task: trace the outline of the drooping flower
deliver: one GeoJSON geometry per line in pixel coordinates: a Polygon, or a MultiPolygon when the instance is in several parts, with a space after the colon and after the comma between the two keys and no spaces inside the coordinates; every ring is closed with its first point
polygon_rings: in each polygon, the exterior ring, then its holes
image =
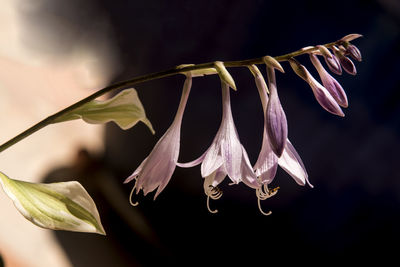
{"type": "Polygon", "coordinates": [[[243,146],[240,142],[239,137],[233,119],[231,108],[229,85],[221,79],[222,91],[222,121],[218,131],[211,145],[202,156],[195,160],[187,163],[178,163],[177,165],[181,167],[192,167],[201,163],[201,175],[205,180],[204,185],[207,198],[218,199],[222,193],[217,187],[227,175],[234,184],[242,182],[255,189],[259,187],[258,181],[250,163],[248,156],[243,146]]]}
{"type": "Polygon", "coordinates": [[[262,146],[256,163],[254,166],[254,170],[260,182],[260,187],[256,189],[256,193],[258,200],[259,210],[265,215],[271,214],[271,212],[267,213],[263,212],[260,206],[260,200],[264,200],[271,197],[277,193],[278,188],[272,189],[273,190],[268,189],[268,185],[272,182],[276,174],[277,168],[278,165],[282,167],[298,184],[303,186],[307,183],[310,187],[314,187],[309,182],[307,173],[304,165],[299,155],[289,140],[286,140],[284,149],[281,157],[277,157],[270,146],[269,137],[267,130],[267,103],[270,101],[267,94],[268,88],[261,73],[255,65],[249,67],[255,78],[255,82],[259,93],[263,108],[264,116],[264,125],[262,146]]]}
{"type": "Polygon", "coordinates": [[[271,147],[275,154],[279,157],[282,155],[285,145],[287,138],[288,130],[286,116],[280,102],[277,90],[275,74],[275,68],[283,72],[283,69],[277,61],[273,58],[269,56],[264,57],[264,62],[266,63],[267,69],[268,82],[270,93],[270,98],[267,105],[266,120],[266,128],[269,138],[271,147]]]}
{"type": "Polygon", "coordinates": [[[188,73],[183,88],[182,94],[179,106],[173,122],[169,128],[159,140],[149,155],[133,173],[133,174],[126,179],[124,183],[127,183],[135,179],[136,181],[135,185],[132,190],[130,196],[130,201],[132,205],[138,205],[131,202],[132,195],[136,187],[136,194],[143,190],[144,195],[157,189],[154,199],[159,195],[168,183],[176,167],[179,154],[180,144],[180,135],[182,118],[190,91],[192,83],[192,77],[190,73],[188,73]]]}
{"type": "Polygon", "coordinates": [[[319,75],[323,85],[328,91],[340,106],[344,107],[348,107],[348,102],[347,97],[345,92],[341,86],[323,67],[316,55],[311,53],[309,56],[312,63],[316,69],[319,75]]]}
{"type": "Polygon", "coordinates": [[[313,77],[303,65],[293,58],[288,60],[292,68],[297,75],[308,83],[312,89],[315,97],[319,104],[326,110],[331,113],[339,116],[344,117],[344,114],[339,105],[326,88],[313,78],[313,77]]]}

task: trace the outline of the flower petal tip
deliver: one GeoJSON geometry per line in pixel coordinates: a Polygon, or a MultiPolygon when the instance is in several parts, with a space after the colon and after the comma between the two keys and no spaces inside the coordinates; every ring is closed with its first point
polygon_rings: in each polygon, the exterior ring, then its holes
{"type": "Polygon", "coordinates": [[[132,181],[134,178],[135,177],[131,176],[127,178],[126,178],[123,183],[124,184],[126,184],[132,181]]]}

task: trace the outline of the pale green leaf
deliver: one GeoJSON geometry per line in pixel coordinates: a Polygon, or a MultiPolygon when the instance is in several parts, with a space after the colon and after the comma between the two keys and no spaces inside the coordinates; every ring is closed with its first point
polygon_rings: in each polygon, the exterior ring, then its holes
{"type": "Polygon", "coordinates": [[[105,235],[95,203],[81,184],[76,181],[53,183],[46,184],[42,183],[32,183],[11,179],[4,174],[0,172],[0,182],[6,194],[10,197],[21,214],[27,219],[36,225],[47,229],[97,233],[105,235]]]}
{"type": "Polygon", "coordinates": [[[60,122],[78,119],[81,119],[88,123],[95,124],[105,123],[113,121],[121,128],[125,130],[134,126],[137,122],[141,121],[146,124],[152,133],[154,134],[154,130],[151,123],[147,118],[142,104],[135,89],[131,88],[132,89],[127,89],[121,92],[112,98],[104,101],[93,100],[55,120],[55,122],[60,122]]]}

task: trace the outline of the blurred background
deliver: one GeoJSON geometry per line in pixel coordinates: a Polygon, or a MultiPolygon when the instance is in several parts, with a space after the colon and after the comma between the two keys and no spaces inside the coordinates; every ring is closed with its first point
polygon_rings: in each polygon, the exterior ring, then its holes
{"type": "MultiPolygon", "coordinates": [[[[398,247],[396,242],[400,236],[400,177],[397,170],[399,148],[400,4],[395,0],[332,1],[326,4],[316,1],[143,1],[109,0],[37,1],[6,0],[0,9],[0,26],[4,36],[0,42],[0,120],[3,124],[1,141],[5,141],[39,120],[108,84],[185,63],[200,63],[218,60],[237,60],[288,53],[305,46],[330,42],[350,33],[359,33],[365,36],[352,42],[362,51],[363,61],[356,64],[358,74],[335,76],[347,93],[350,107],[344,110],[346,117],[340,118],[325,112],[314,99],[311,89],[284,64],[286,74],[277,74],[278,90],[289,123],[289,137],[306,165],[313,188],[299,186],[283,170],[279,170],[272,185],[282,188],[276,196],[262,203],[264,210],[272,210],[273,214],[267,217],[259,214],[255,192],[243,185],[229,186],[227,181],[220,186],[224,193],[221,199],[210,203],[220,212],[211,215],[207,210],[200,167],[185,169],[177,168],[169,184],[154,202],[152,193],[148,197],[137,196],[140,206],[131,208],[127,200],[132,184],[122,184],[147,155],[172,122],[179,100],[184,77],[178,76],[146,83],[136,87],[150,120],[156,131],[154,137],[142,123],[125,132],[112,123],[105,127],[88,125],[77,121],[49,127],[0,154],[0,169],[11,177],[31,181],[59,181],[77,179],[85,186],[97,204],[107,236],[44,230],[33,226],[19,215],[5,195],[1,193],[0,252],[6,266],[152,266],[160,263],[182,265],[205,264],[212,265],[244,262],[248,265],[278,263],[296,259],[299,263],[317,263],[370,260],[374,258],[389,261],[395,258],[398,247]]],[[[217,76],[195,78],[182,124],[180,162],[198,158],[211,143],[221,121],[220,88],[217,76]]],[[[233,114],[241,140],[254,164],[261,146],[263,121],[261,104],[251,75],[247,69],[230,69],[239,90],[231,93],[233,114]]],[[[312,70],[307,55],[297,59],[312,70]]]]}

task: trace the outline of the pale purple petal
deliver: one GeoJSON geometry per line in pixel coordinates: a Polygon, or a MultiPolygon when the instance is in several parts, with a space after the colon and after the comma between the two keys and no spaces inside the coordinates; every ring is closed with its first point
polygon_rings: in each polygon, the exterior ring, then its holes
{"type": "Polygon", "coordinates": [[[222,90],[223,112],[223,120],[219,131],[216,138],[219,136],[220,140],[221,151],[220,152],[224,162],[227,173],[231,180],[235,183],[239,183],[241,180],[241,172],[242,150],[241,146],[232,115],[231,108],[229,87],[226,83],[222,83],[222,90]]]}
{"type": "Polygon", "coordinates": [[[305,185],[307,182],[312,188],[313,186],[309,183],[308,179],[308,175],[306,171],[305,167],[300,157],[295,149],[288,139],[287,141],[285,149],[281,157],[280,159],[279,157],[278,164],[300,185],[305,185]]]}
{"type": "Polygon", "coordinates": [[[183,114],[191,88],[192,79],[190,75],[188,75],[185,81],[179,106],[173,122],[169,128],[159,140],[149,155],[140,165],[131,176],[127,178],[125,182],[128,182],[136,178],[136,193],[143,189],[144,196],[158,187],[158,189],[155,195],[154,199],[158,196],[168,183],[176,167],[179,154],[180,142],[180,131],[183,114]]]}
{"type": "Polygon", "coordinates": [[[270,146],[268,139],[268,136],[265,129],[264,130],[263,139],[261,151],[260,152],[256,163],[254,166],[255,173],[259,178],[262,183],[266,183],[268,184],[272,181],[276,174],[277,168],[278,157],[275,154],[270,146]]]}
{"type": "MultiPolygon", "coordinates": [[[[261,173],[258,177],[260,180],[262,184],[270,184],[274,179],[275,178],[278,167],[277,161],[276,163],[261,173]]],[[[276,159],[278,160],[277,156],[276,159]]]]}
{"type": "Polygon", "coordinates": [[[239,141],[235,135],[227,136],[221,143],[221,152],[226,170],[229,177],[234,183],[239,183],[241,180],[241,174],[242,152],[242,146],[239,141]]]}
{"type": "Polygon", "coordinates": [[[123,184],[128,183],[137,177],[142,170],[143,167],[148,157],[146,157],[135,171],[122,183],[125,183],[123,184]]]}
{"type": "Polygon", "coordinates": [[[267,67],[268,80],[270,93],[270,98],[267,105],[266,122],[267,127],[266,127],[272,149],[279,158],[282,154],[285,144],[287,138],[288,130],[286,117],[280,102],[276,86],[275,75],[274,69],[270,67],[267,67]]]}
{"type": "Polygon", "coordinates": [[[260,187],[260,183],[257,181],[257,177],[254,172],[251,166],[251,164],[249,160],[248,155],[243,146],[242,147],[242,155],[243,157],[241,163],[241,175],[243,183],[244,183],[248,186],[255,189],[260,187]]]}
{"type": "MultiPolygon", "coordinates": [[[[180,133],[180,124],[173,124],[174,128],[170,128],[157,143],[148,157],[139,174],[137,180],[136,188],[137,192],[142,189],[145,195],[154,190],[159,186],[166,185],[170,179],[175,169],[179,153],[180,133]]],[[[155,197],[162,191],[158,190],[155,197]]]]}
{"type": "Polygon", "coordinates": [[[212,181],[212,186],[216,187],[217,186],[224,180],[227,174],[226,170],[223,164],[222,166],[218,168],[215,172],[215,176],[213,182],[212,181]]]}
{"type": "Polygon", "coordinates": [[[318,72],[324,87],[325,87],[332,96],[340,106],[344,107],[348,107],[348,102],[347,97],[345,92],[341,86],[323,67],[316,55],[312,54],[310,54],[310,58],[312,63],[318,72]]]}
{"type": "Polygon", "coordinates": [[[206,153],[203,161],[201,167],[201,173],[202,177],[204,177],[208,176],[223,164],[223,159],[220,154],[220,148],[219,144],[217,144],[213,142],[213,143],[206,153]]]}
{"type": "Polygon", "coordinates": [[[272,150],[267,133],[266,128],[266,120],[265,122],[268,99],[267,90],[268,92],[267,86],[264,79],[262,75],[258,70],[256,66],[252,66],[253,70],[251,69],[253,74],[255,77],[256,86],[258,90],[262,104],[264,116],[264,125],[262,145],[257,161],[253,168],[255,173],[259,178],[262,183],[270,183],[275,176],[277,169],[277,162],[278,158],[272,150]]]}
{"type": "Polygon", "coordinates": [[[207,149],[207,151],[203,153],[200,157],[192,161],[184,163],[179,163],[179,161],[176,165],[183,168],[188,168],[196,166],[203,162],[204,159],[208,151],[207,149]]]}

